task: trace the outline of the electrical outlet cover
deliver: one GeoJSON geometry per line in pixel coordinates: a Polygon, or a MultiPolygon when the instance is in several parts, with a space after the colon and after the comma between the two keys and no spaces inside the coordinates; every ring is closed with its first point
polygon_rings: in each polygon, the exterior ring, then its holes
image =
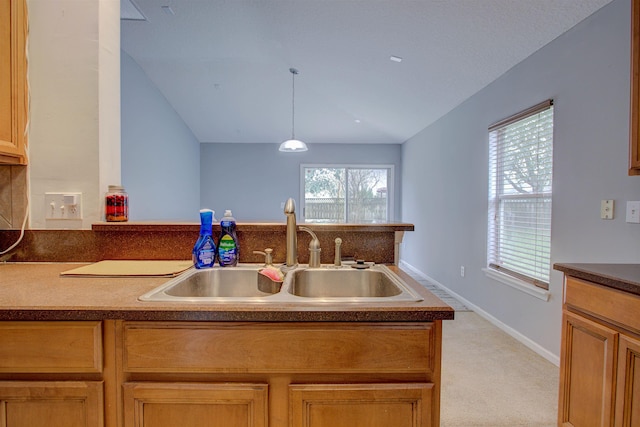
{"type": "Polygon", "coordinates": [[[46,220],[82,220],[82,193],[74,192],[69,192],[59,193],[49,192],[45,194],[45,204],[44,202],[45,216],[46,220]]]}
{"type": "Polygon", "coordinates": [[[613,219],[614,213],[614,200],[602,200],[601,203],[601,219],[605,219],[609,220],[613,219]]]}

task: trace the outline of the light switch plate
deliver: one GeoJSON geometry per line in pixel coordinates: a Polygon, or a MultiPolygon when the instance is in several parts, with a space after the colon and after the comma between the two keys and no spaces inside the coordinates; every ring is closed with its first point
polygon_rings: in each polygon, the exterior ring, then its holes
{"type": "Polygon", "coordinates": [[[627,201],[626,218],[626,223],[640,223],[640,201],[627,201]]]}

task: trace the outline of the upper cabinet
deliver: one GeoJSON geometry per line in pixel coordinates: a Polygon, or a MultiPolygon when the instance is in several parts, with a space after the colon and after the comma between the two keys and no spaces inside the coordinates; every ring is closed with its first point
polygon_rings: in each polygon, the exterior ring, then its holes
{"type": "Polygon", "coordinates": [[[631,76],[630,141],[629,175],[640,175],[640,134],[639,130],[640,122],[640,0],[632,0],[631,13],[631,76]]]}
{"type": "Polygon", "coordinates": [[[28,110],[27,67],[26,59],[27,13],[25,0],[0,0],[0,164],[27,164],[26,151],[27,140],[26,129],[28,110]]]}

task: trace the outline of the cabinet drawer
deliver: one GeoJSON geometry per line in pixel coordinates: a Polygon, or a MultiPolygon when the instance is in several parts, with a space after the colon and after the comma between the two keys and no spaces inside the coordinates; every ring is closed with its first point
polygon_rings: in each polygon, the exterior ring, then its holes
{"type": "Polygon", "coordinates": [[[0,372],[23,373],[98,373],[102,371],[102,330],[100,322],[8,322],[0,322],[0,372]]]}
{"type": "Polygon", "coordinates": [[[565,305],[569,308],[587,313],[608,322],[640,334],[640,297],[621,291],[592,283],[571,277],[567,277],[565,283],[565,305]]]}
{"type": "Polygon", "coordinates": [[[125,323],[123,336],[124,342],[124,371],[129,372],[199,372],[322,373],[413,373],[430,374],[434,371],[436,338],[435,324],[430,323],[402,324],[379,324],[365,323],[353,324],[335,323],[317,324],[255,323],[251,324],[201,323],[168,323],[160,325],[151,323],[132,323],[125,323]]]}

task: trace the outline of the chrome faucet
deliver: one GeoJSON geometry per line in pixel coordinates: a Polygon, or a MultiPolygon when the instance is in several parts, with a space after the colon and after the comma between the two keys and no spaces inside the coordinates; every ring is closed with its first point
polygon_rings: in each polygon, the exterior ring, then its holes
{"type": "Polygon", "coordinates": [[[300,226],[300,230],[304,231],[310,234],[312,238],[311,242],[309,244],[309,268],[319,268],[321,265],[320,256],[321,250],[319,240],[314,232],[308,227],[300,226]]]}
{"type": "Polygon", "coordinates": [[[297,251],[297,230],[295,210],[295,201],[290,197],[286,202],[284,208],[284,212],[287,218],[286,223],[286,260],[285,264],[286,268],[294,268],[298,266],[297,251]]]}
{"type": "MultiPolygon", "coordinates": [[[[297,228],[295,210],[295,202],[291,197],[285,202],[284,211],[287,219],[286,224],[286,260],[284,269],[292,269],[298,267],[297,248],[297,228]]],[[[321,250],[319,240],[313,231],[307,227],[300,226],[300,229],[309,233],[312,237],[309,247],[310,256],[309,267],[314,268],[320,267],[320,254],[321,250]]]]}

